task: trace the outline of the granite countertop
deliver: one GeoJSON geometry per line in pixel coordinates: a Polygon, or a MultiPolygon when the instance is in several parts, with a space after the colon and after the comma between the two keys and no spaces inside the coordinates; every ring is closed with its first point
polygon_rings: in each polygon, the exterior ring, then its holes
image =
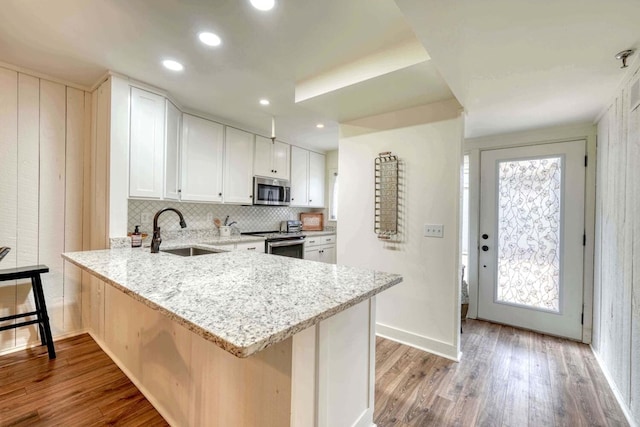
{"type": "Polygon", "coordinates": [[[323,236],[330,235],[335,235],[336,233],[336,231],[302,231],[302,234],[309,237],[323,236]]]}
{"type": "MultiPolygon", "coordinates": [[[[234,251],[190,257],[182,257],[166,253],[151,254],[148,248],[118,249],[65,253],[63,258],[112,285],[135,299],[160,312],[199,335],[238,357],[247,357],[379,293],[402,281],[401,275],[246,251],[234,251]]],[[[176,246],[163,244],[163,249],[176,246]]],[[[204,248],[212,245],[199,244],[204,248]]]]}

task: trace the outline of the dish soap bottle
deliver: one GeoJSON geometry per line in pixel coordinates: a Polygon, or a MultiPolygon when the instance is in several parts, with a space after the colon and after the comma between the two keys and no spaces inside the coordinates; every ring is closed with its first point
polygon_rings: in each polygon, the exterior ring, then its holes
{"type": "Polygon", "coordinates": [[[142,245],[142,236],[139,230],[139,225],[136,225],[134,231],[131,236],[131,243],[132,247],[141,247],[142,245]]]}

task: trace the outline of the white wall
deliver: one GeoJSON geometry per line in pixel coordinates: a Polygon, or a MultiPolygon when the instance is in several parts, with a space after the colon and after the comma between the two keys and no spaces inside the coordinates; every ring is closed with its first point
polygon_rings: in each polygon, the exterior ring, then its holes
{"type": "MultiPolygon", "coordinates": [[[[75,333],[82,329],[81,314],[81,274],[78,268],[61,260],[60,253],[67,251],[82,250],[85,223],[83,213],[84,157],[89,136],[91,103],[91,96],[82,90],[6,68],[0,69],[0,246],[10,246],[12,250],[0,264],[1,269],[45,263],[51,271],[43,276],[43,287],[54,338],[75,333]]],[[[30,281],[0,282],[0,316],[23,313],[34,309],[30,281]]],[[[0,353],[39,344],[37,325],[0,332],[0,353]]]]}
{"type": "Polygon", "coordinates": [[[340,192],[339,197],[337,263],[403,274],[404,282],[378,296],[377,334],[453,359],[458,359],[460,259],[459,246],[461,170],[462,160],[462,132],[463,122],[457,102],[447,102],[391,113],[341,125],[339,149],[340,192]],[[380,241],[374,233],[374,160],[380,152],[391,151],[401,160],[400,221],[400,241],[395,243],[380,241]],[[444,224],[444,238],[428,238],[422,236],[424,224],[444,224]]]}
{"type": "Polygon", "coordinates": [[[607,111],[598,123],[598,153],[595,274],[593,347],[601,365],[625,409],[636,425],[640,425],[640,171],[640,108],[631,111],[629,92],[632,84],[640,78],[637,65],[632,78],[623,83],[607,111]]]}

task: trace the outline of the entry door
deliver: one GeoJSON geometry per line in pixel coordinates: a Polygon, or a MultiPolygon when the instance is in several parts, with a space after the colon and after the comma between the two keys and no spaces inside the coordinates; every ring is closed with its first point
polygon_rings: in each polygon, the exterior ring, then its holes
{"type": "Polygon", "coordinates": [[[585,141],[569,142],[484,151],[481,155],[481,199],[479,253],[479,288],[478,317],[488,320],[578,340],[582,339],[584,206],[585,182],[585,141]]]}

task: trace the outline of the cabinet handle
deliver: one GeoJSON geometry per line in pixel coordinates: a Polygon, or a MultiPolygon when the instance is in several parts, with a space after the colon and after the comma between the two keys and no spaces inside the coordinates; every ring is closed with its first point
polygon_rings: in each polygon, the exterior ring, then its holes
{"type": "Polygon", "coordinates": [[[251,200],[253,196],[251,195],[249,197],[251,200]]]}
{"type": "Polygon", "coordinates": [[[219,193],[219,196],[222,196],[222,193],[219,193]]]}
{"type": "Polygon", "coordinates": [[[247,248],[247,250],[254,250],[257,248],[255,247],[249,247],[251,248],[247,248]]]}
{"type": "Polygon", "coordinates": [[[309,243],[315,243],[315,241],[314,240],[310,240],[309,243]]]}
{"type": "Polygon", "coordinates": [[[311,198],[309,201],[310,202],[312,202],[311,198]]]}
{"type": "Polygon", "coordinates": [[[331,238],[328,238],[324,240],[328,241],[327,242],[331,241],[331,238]]]}
{"type": "Polygon", "coordinates": [[[274,170],[274,173],[277,173],[277,170],[274,170]]]}

